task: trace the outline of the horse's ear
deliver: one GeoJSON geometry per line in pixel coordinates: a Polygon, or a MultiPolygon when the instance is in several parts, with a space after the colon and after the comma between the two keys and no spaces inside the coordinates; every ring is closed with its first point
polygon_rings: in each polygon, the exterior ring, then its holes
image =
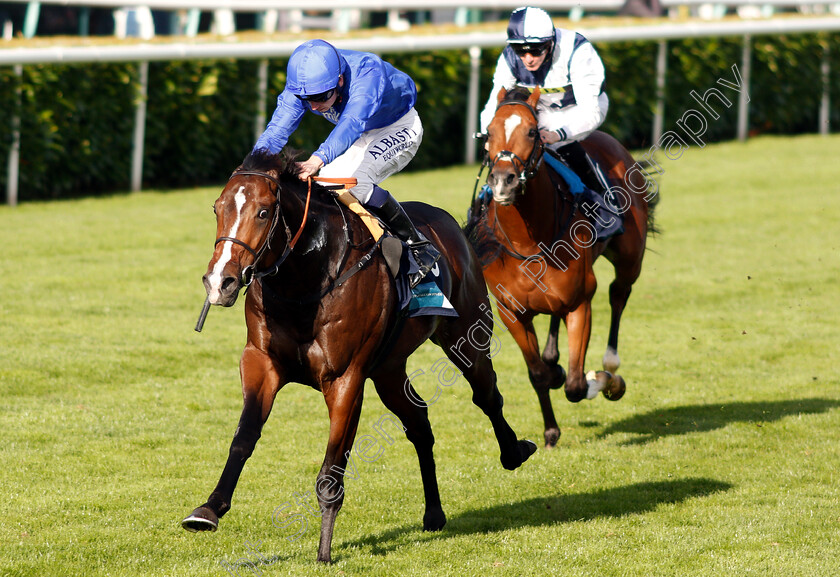
{"type": "Polygon", "coordinates": [[[503,100],[504,98],[507,94],[507,90],[503,87],[502,87],[499,92],[498,96],[497,97],[497,104],[500,104],[503,100]]]}
{"type": "Polygon", "coordinates": [[[532,108],[536,108],[539,99],[540,93],[540,86],[535,86],[535,87],[527,101],[527,102],[532,108]]]}

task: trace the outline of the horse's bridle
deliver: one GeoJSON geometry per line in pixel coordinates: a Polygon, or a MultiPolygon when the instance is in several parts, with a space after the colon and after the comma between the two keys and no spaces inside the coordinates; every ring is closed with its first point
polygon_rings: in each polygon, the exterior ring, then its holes
{"type": "MultiPolygon", "coordinates": [[[[504,150],[499,152],[491,162],[484,161],[491,171],[494,165],[501,160],[509,161],[516,166],[515,160],[522,168],[519,175],[520,187],[524,190],[526,181],[536,175],[543,159],[544,146],[538,134],[534,141],[534,146],[528,158],[527,162],[523,162],[521,158],[512,152],[504,150]]],[[[496,221],[495,225],[503,235],[510,248],[500,243],[501,249],[510,256],[522,260],[526,260],[532,257],[522,255],[517,251],[498,220],[498,213],[495,214],[496,221]]],[[[500,103],[497,112],[502,106],[511,105],[520,105],[526,107],[532,115],[536,124],[537,120],[537,112],[528,102],[512,100],[500,103]]],[[[556,240],[560,239],[564,231],[569,225],[578,207],[577,200],[572,205],[572,209],[567,221],[564,225],[560,226],[556,240]]],[[[553,212],[557,212],[556,204],[558,196],[554,195],[555,207],[553,212]]],[[[545,250],[541,249],[538,255],[545,255],[545,250]]]]}
{"type": "MultiPolygon", "coordinates": [[[[279,180],[268,173],[257,171],[235,171],[228,180],[238,176],[259,176],[269,180],[276,185],[274,212],[267,236],[261,247],[257,251],[243,241],[233,237],[222,236],[216,239],[214,246],[221,242],[228,241],[243,247],[255,257],[253,263],[243,268],[240,280],[245,287],[249,286],[255,278],[276,274],[280,266],[290,254],[306,223],[305,218],[302,222],[300,228],[294,237],[292,235],[283,213],[280,201],[280,193],[282,186],[279,180]],[[283,253],[273,265],[264,271],[256,272],[256,268],[258,263],[269,248],[277,225],[282,221],[286,236],[286,243],[283,253]]],[[[307,207],[309,200],[307,196],[307,207]]]]}
{"type": "MultiPolygon", "coordinates": [[[[524,186],[525,182],[534,176],[539,168],[543,158],[544,146],[541,139],[538,134],[534,141],[533,147],[527,161],[523,161],[520,157],[511,151],[507,150],[499,151],[492,161],[485,161],[490,171],[492,171],[495,164],[501,161],[506,161],[510,162],[517,168],[521,167],[519,174],[520,186],[524,186]]],[[[535,123],[537,122],[537,112],[531,105],[526,102],[520,101],[507,101],[502,103],[497,107],[497,111],[502,107],[508,105],[518,105],[526,107],[533,116],[535,123]]]]}

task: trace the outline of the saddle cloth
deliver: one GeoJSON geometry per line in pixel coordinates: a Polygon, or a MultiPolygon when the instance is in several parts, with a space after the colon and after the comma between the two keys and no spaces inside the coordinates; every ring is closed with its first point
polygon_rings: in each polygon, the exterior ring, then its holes
{"type": "Polygon", "coordinates": [[[410,288],[409,275],[417,272],[419,268],[407,246],[403,242],[403,247],[398,274],[395,277],[399,309],[406,317],[427,316],[441,316],[458,317],[459,315],[446,296],[440,284],[443,279],[443,272],[438,261],[417,286],[410,288]]]}

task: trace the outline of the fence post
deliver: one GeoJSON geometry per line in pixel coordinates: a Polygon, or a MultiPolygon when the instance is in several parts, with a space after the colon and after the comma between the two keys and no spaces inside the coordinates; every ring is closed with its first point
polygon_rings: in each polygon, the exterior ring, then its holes
{"type": "Polygon", "coordinates": [[[752,48],[750,35],[744,35],[742,50],[742,81],[743,87],[739,99],[737,127],[737,137],[739,141],[745,141],[748,135],[749,115],[749,98],[751,71],[751,56],[752,48]]]}
{"type": "Polygon", "coordinates": [[[819,133],[822,135],[828,135],[830,131],[830,60],[829,62],[830,51],[827,36],[824,40],[823,51],[823,56],[821,64],[822,88],[822,95],[819,116],[819,133]]]}
{"type": "Polygon", "coordinates": [[[652,133],[652,144],[656,144],[660,141],[662,134],[664,122],[665,91],[667,68],[667,40],[661,40],[658,44],[658,48],[656,64],[656,100],[652,133]]]}
{"type": "Polygon", "coordinates": [[[266,103],[268,84],[268,59],[260,59],[258,69],[257,94],[257,108],[255,116],[254,135],[254,143],[258,140],[266,126],[266,103]]]}
{"type": "Polygon", "coordinates": [[[25,38],[31,38],[35,36],[39,22],[41,3],[38,1],[30,1],[27,5],[24,21],[23,32],[25,38]]]}
{"type": "Polygon", "coordinates": [[[139,63],[139,92],[136,97],[135,106],[135,117],[132,147],[131,188],[131,192],[137,192],[141,190],[142,184],[146,114],[149,62],[144,61],[139,63]]]}
{"type": "Polygon", "coordinates": [[[470,164],[474,163],[476,158],[475,149],[475,142],[472,135],[477,131],[477,125],[480,75],[481,48],[477,46],[473,46],[469,48],[470,62],[470,75],[468,91],[467,116],[465,141],[465,160],[466,164],[470,164]]]}
{"type": "Polygon", "coordinates": [[[11,124],[12,140],[9,152],[7,170],[7,192],[6,197],[8,206],[16,206],[18,201],[19,171],[20,143],[21,139],[20,126],[20,116],[22,97],[22,76],[23,66],[18,64],[14,66],[14,70],[17,85],[15,91],[15,109],[12,116],[11,124]]]}

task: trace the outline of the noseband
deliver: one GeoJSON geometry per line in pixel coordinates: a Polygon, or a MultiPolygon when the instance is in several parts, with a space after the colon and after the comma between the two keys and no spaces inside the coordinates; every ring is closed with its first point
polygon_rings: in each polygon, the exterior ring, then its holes
{"type": "MultiPolygon", "coordinates": [[[[541,139],[538,134],[534,141],[533,147],[527,161],[523,161],[520,157],[511,151],[507,150],[500,151],[493,159],[487,163],[490,171],[492,171],[495,165],[501,161],[507,161],[512,163],[514,167],[521,168],[519,175],[520,186],[524,186],[525,182],[534,176],[539,168],[543,158],[543,144],[541,139]]],[[[533,117],[536,124],[537,121],[537,112],[531,105],[526,102],[520,101],[507,101],[502,103],[497,107],[497,111],[502,107],[508,105],[518,105],[527,108],[533,117]]]]}
{"type": "MultiPolygon", "coordinates": [[[[243,247],[255,257],[253,263],[243,268],[242,272],[241,281],[244,286],[249,286],[254,279],[276,274],[280,266],[290,254],[306,223],[306,211],[300,228],[293,238],[283,213],[280,201],[280,193],[282,186],[279,180],[268,173],[257,171],[237,171],[232,174],[229,180],[239,176],[260,176],[274,183],[277,188],[275,194],[274,213],[268,233],[261,247],[257,250],[237,238],[224,236],[216,239],[214,246],[221,242],[228,241],[243,247]],[[270,267],[264,271],[256,272],[256,266],[270,246],[277,224],[282,221],[286,236],[286,244],[283,252],[279,259],[270,267]]],[[[308,209],[310,195],[308,193],[306,207],[308,209]]]]}

